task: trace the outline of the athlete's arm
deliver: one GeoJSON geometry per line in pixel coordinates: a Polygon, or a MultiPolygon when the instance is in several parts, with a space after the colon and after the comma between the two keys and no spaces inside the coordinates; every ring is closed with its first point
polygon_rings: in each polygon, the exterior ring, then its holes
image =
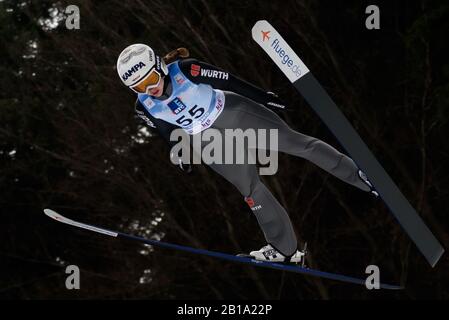
{"type": "Polygon", "coordinates": [[[184,75],[191,81],[198,84],[202,83],[211,85],[214,88],[234,92],[251,99],[257,102],[265,105],[269,107],[284,109],[285,107],[284,103],[272,92],[267,92],[259,87],[255,86],[236,76],[217,67],[194,59],[184,59],[179,62],[180,68],[184,75]]]}
{"type": "MultiPolygon", "coordinates": [[[[161,137],[165,140],[171,149],[178,141],[171,141],[170,138],[171,133],[174,129],[178,129],[179,127],[163,120],[154,117],[142,106],[141,102],[137,98],[135,105],[135,111],[138,117],[142,119],[147,125],[152,132],[157,131],[161,137]]],[[[177,164],[180,169],[185,172],[190,173],[192,169],[190,164],[184,164],[179,157],[176,162],[179,164],[177,164]]],[[[170,153],[170,157],[172,160],[176,156],[170,153]]]]}
{"type": "Polygon", "coordinates": [[[148,127],[150,127],[153,131],[157,131],[159,134],[168,144],[171,147],[176,144],[176,141],[170,141],[170,135],[172,131],[178,127],[170,123],[154,117],[146,110],[137,98],[135,105],[135,111],[138,117],[145,121],[148,127]]]}

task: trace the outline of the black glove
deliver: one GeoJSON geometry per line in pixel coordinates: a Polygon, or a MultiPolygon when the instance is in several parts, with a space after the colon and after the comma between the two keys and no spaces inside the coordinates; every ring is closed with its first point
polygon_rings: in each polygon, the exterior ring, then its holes
{"type": "Polygon", "coordinates": [[[188,174],[192,172],[192,166],[189,164],[184,164],[181,159],[178,159],[179,162],[178,167],[184,172],[188,174]]]}
{"type": "Polygon", "coordinates": [[[191,173],[192,171],[192,167],[190,164],[186,164],[182,162],[182,158],[174,155],[173,153],[170,153],[170,156],[172,163],[176,163],[177,167],[179,167],[179,169],[186,173],[191,173]]]}
{"type": "Polygon", "coordinates": [[[285,104],[275,93],[271,92],[267,92],[267,101],[265,104],[266,106],[271,108],[274,109],[282,109],[282,110],[286,109],[286,105],[285,104]]]}

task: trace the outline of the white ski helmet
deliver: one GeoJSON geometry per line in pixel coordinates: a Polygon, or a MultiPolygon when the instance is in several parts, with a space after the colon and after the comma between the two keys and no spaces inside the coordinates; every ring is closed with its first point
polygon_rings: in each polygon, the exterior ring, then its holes
{"type": "Polygon", "coordinates": [[[140,44],[133,44],[124,49],[120,54],[117,61],[117,71],[123,83],[135,92],[142,93],[142,90],[136,90],[144,80],[149,78],[150,73],[155,76],[159,75],[159,79],[168,74],[168,69],[163,59],[156,55],[152,49],[148,45],[140,44]]]}

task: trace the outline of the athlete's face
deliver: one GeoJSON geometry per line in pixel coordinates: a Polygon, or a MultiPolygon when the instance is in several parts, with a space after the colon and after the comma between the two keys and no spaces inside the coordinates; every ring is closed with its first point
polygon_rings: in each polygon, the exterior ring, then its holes
{"type": "Polygon", "coordinates": [[[161,96],[163,93],[164,82],[164,78],[162,78],[158,86],[149,90],[149,94],[152,96],[156,97],[156,98],[161,96]]]}

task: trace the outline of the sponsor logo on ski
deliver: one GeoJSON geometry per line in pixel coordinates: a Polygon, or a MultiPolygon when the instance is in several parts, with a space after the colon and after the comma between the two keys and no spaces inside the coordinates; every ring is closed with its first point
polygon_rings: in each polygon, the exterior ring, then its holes
{"type": "Polygon", "coordinates": [[[280,58],[280,62],[284,65],[291,69],[292,72],[298,77],[300,77],[302,73],[299,64],[295,63],[286,52],[284,48],[282,47],[278,38],[276,38],[272,42],[270,47],[276,52],[278,57],[280,58]]]}
{"type": "Polygon", "coordinates": [[[288,78],[293,83],[310,71],[308,69],[292,49],[271,25],[266,20],[261,20],[256,23],[252,29],[252,37],[263,49],[288,78]]]}
{"type": "Polygon", "coordinates": [[[269,34],[271,31],[265,31],[267,32],[261,31],[262,33],[262,37],[263,37],[262,41],[265,42],[265,40],[269,40],[270,39],[269,34]]]}
{"type": "Polygon", "coordinates": [[[130,69],[122,75],[122,79],[125,81],[135,73],[142,68],[146,66],[143,62],[139,62],[141,63],[136,64],[130,69]]]}

